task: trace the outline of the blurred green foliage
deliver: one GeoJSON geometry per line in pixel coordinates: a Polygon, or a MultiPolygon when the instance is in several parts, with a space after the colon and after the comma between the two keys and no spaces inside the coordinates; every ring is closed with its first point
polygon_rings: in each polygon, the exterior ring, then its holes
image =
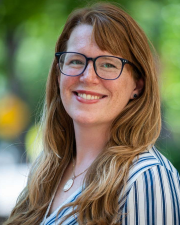
{"type": "MultiPolygon", "coordinates": [[[[4,96],[9,93],[14,94],[28,103],[31,113],[31,125],[34,123],[35,119],[40,113],[42,105],[42,100],[44,96],[46,80],[51,63],[54,56],[54,49],[56,41],[61,31],[69,13],[74,9],[98,1],[76,0],[37,0],[25,1],[19,0],[0,0],[0,47],[1,51],[0,58],[0,95],[4,96]]],[[[155,47],[160,57],[160,82],[162,98],[163,126],[162,133],[157,143],[160,149],[174,164],[180,172],[180,90],[180,12],[180,0],[121,0],[113,1],[109,0],[108,2],[117,2],[137,21],[144,30],[148,37],[155,47]]]]}

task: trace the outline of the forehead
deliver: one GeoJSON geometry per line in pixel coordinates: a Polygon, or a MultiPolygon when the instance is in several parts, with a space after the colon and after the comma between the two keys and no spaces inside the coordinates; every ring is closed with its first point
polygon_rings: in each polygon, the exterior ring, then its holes
{"type": "Polygon", "coordinates": [[[73,30],[68,41],[67,42],[67,51],[73,51],[82,53],[87,54],[87,52],[91,54],[94,49],[94,54],[104,55],[106,54],[111,55],[110,52],[103,50],[100,49],[95,40],[93,33],[93,27],[90,25],[86,24],[83,24],[76,26],[73,30]]]}
{"type": "Polygon", "coordinates": [[[87,46],[88,45],[97,45],[94,39],[93,32],[92,34],[93,28],[92,26],[83,24],[84,25],[79,25],[74,28],[67,43],[67,50],[70,50],[72,48],[83,48],[87,46]]]}

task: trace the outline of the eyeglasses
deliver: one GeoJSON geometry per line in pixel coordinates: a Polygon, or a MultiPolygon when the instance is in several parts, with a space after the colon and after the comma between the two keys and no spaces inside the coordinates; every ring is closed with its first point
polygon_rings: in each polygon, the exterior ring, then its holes
{"type": "Polygon", "coordinates": [[[83,54],[75,52],[59,52],[55,53],[56,58],[57,56],[60,72],[63,74],[67,76],[71,76],[73,77],[81,75],[85,70],[90,60],[93,61],[93,65],[95,72],[97,75],[99,77],[106,80],[114,80],[118,78],[121,74],[123,70],[125,64],[129,64],[135,67],[135,65],[129,61],[125,59],[119,57],[106,55],[99,56],[95,58],[91,58],[87,57],[83,54]]]}

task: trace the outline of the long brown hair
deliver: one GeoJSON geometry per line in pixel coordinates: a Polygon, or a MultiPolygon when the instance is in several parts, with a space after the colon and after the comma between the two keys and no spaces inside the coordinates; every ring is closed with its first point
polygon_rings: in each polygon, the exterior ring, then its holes
{"type": "MultiPolygon", "coordinates": [[[[132,71],[135,80],[142,78],[144,81],[144,89],[139,97],[130,101],[124,109],[113,122],[111,127],[110,138],[102,154],[98,156],[89,169],[85,178],[85,189],[77,200],[70,205],[77,206],[72,214],[78,211],[78,220],[79,224],[116,224],[121,213],[118,213],[118,195],[125,185],[128,171],[134,157],[149,147],[154,144],[159,135],[161,125],[160,102],[156,64],[152,54],[145,34],[135,21],[125,12],[117,6],[106,3],[100,3],[88,8],[79,9],[75,11],[70,15],[60,36],[56,45],[55,52],[65,51],[67,43],[73,29],[80,24],[88,24],[92,26],[95,40],[101,50],[105,50],[115,55],[120,55],[125,58],[134,63],[138,69],[132,71]]],[[[13,210],[9,219],[5,224],[25,224],[23,225],[37,224],[41,222],[56,186],[65,169],[75,153],[75,138],[72,120],[66,112],[63,106],[59,92],[60,92],[57,80],[58,71],[56,57],[54,59],[47,82],[46,97],[42,122],[44,135],[44,150],[38,158],[32,168],[27,185],[20,196],[16,206],[13,210]]]]}

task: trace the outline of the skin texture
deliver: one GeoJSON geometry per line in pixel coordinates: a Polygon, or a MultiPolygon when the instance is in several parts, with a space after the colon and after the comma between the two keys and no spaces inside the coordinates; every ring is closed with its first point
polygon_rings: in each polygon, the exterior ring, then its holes
{"type": "MultiPolygon", "coordinates": [[[[71,77],[63,75],[60,75],[58,79],[60,87],[61,93],[60,93],[62,100],[64,106],[67,112],[73,120],[75,127],[76,124],[84,126],[101,126],[101,125],[109,127],[112,122],[127,104],[129,100],[134,98],[134,94],[139,94],[139,88],[136,82],[135,82],[127,65],[126,64],[121,75],[117,80],[103,80],[97,76],[94,70],[92,61],[90,61],[86,69],[82,75],[75,77],[71,77]],[[101,98],[97,100],[85,100],[74,93],[80,91],[81,93],[86,92],[87,94],[100,95],[101,98]]],[[[96,57],[102,55],[113,55],[108,52],[103,51],[98,47],[92,35],[92,26],[83,24],[76,27],[72,32],[69,40],[67,46],[67,51],[71,51],[78,52],[84,54],[88,57],[96,57]]]]}

